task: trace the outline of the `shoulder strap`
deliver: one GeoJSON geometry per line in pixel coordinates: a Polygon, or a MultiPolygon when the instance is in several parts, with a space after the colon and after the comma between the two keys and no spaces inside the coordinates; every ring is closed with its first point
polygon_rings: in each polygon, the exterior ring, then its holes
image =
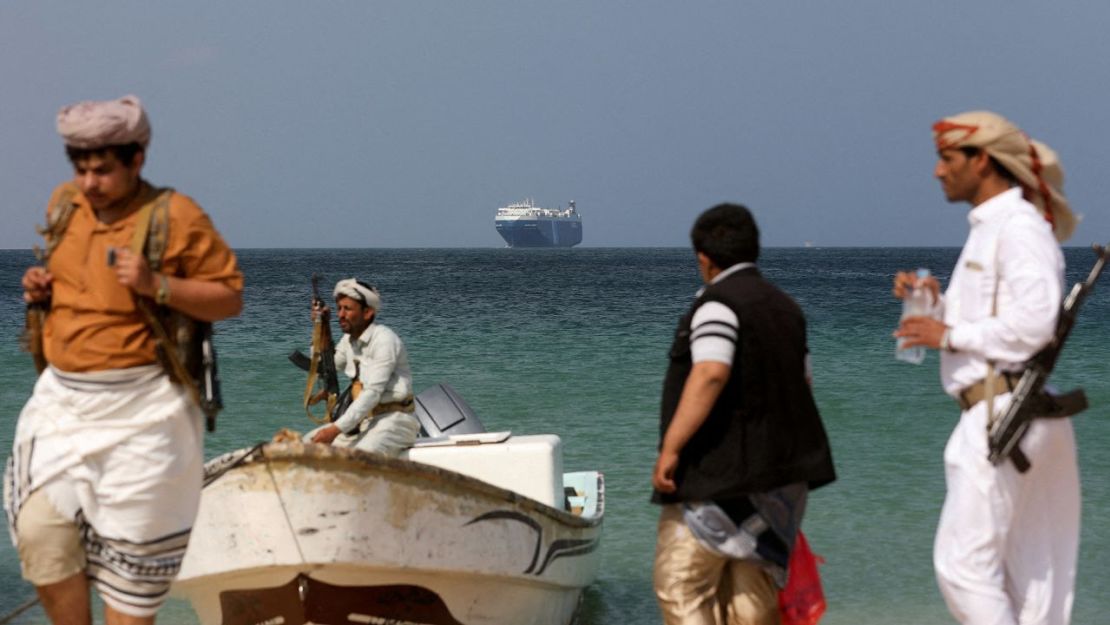
{"type": "MultiPolygon", "coordinates": [[[[158,189],[157,196],[143,205],[139,210],[130,247],[133,254],[145,254],[152,271],[156,272],[160,269],[168,231],[168,205],[173,192],[172,188],[158,189]]],[[[154,335],[156,343],[160,345],[165,364],[171,377],[187,387],[198,406],[201,405],[199,391],[180,354],[171,331],[160,317],[159,311],[166,311],[165,307],[155,306],[151,300],[143,297],[136,297],[136,305],[145,318],[154,335]]]]}
{"type": "MultiPolygon", "coordinates": [[[[985,398],[987,409],[987,428],[988,436],[997,418],[994,412],[994,400],[996,380],[998,373],[995,365],[996,361],[992,359],[987,359],[987,374],[985,378],[985,398]]],[[[991,317],[997,317],[998,313],[997,309],[998,297],[1001,280],[1001,265],[999,261],[999,251],[1003,230],[1010,220],[1006,220],[999,228],[994,241],[993,258],[995,277],[992,291],[991,312],[991,317]]]]}
{"type": "Polygon", "coordinates": [[[48,209],[46,226],[36,228],[39,234],[44,237],[45,249],[35,247],[35,254],[44,265],[54,250],[60,242],[76,209],[76,204],[74,199],[78,192],[77,188],[71,184],[66,184],[54,205],[48,209]]]}
{"type": "Polygon", "coordinates": [[[144,254],[152,271],[160,271],[168,234],[168,222],[169,202],[174,192],[173,188],[164,188],[159,190],[157,196],[152,200],[144,204],[140,209],[130,247],[133,254],[144,254]]]}
{"type": "Polygon", "coordinates": [[[146,253],[148,264],[154,272],[161,269],[167,242],[169,223],[169,204],[174,192],[173,188],[163,188],[155,202],[150,219],[146,253]]]}

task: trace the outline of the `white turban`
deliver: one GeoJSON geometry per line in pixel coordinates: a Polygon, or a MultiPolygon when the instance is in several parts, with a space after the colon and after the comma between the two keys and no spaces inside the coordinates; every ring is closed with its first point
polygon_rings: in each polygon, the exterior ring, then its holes
{"type": "Polygon", "coordinates": [[[360,302],[364,305],[375,310],[380,310],[381,304],[380,294],[376,288],[368,283],[362,282],[354,278],[351,278],[338,281],[334,290],[333,297],[337,298],[341,296],[345,296],[360,302]]]}
{"type": "Polygon", "coordinates": [[[66,145],[81,149],[97,149],[102,147],[137,143],[145,149],[148,145],[151,137],[151,128],[146,114],[138,97],[130,94],[117,100],[101,101],[84,101],[62,108],[57,115],[57,130],[64,140],[66,145]]]}

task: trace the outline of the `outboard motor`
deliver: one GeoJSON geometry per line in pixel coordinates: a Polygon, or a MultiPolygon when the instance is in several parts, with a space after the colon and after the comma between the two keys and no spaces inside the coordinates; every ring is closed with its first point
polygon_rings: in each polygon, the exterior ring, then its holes
{"type": "Polygon", "coordinates": [[[482,433],[486,430],[472,409],[450,385],[441,383],[422,391],[415,398],[415,414],[421,425],[420,437],[434,437],[450,435],[482,433]]]}

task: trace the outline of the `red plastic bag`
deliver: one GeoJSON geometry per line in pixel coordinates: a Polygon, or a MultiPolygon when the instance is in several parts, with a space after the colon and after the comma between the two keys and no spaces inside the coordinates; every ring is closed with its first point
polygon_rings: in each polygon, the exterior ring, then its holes
{"type": "Polygon", "coordinates": [[[779,602],[782,625],[816,625],[825,612],[827,607],[817,566],[824,563],[822,557],[814,555],[800,529],[789,562],[789,573],[786,587],[779,592],[779,602]]]}

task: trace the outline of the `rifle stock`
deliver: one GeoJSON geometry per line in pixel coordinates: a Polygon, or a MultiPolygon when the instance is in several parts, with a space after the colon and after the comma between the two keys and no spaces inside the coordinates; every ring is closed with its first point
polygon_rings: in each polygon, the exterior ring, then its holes
{"type": "Polygon", "coordinates": [[[1097,260],[1085,281],[1075,284],[1062,304],[1053,338],[1050,343],[1027,362],[1021,378],[1012,393],[1010,404],[1001,417],[991,423],[988,434],[989,440],[988,459],[997,466],[1009,458],[1020,472],[1026,472],[1031,465],[1018,446],[1035,417],[1050,418],[1071,416],[1087,408],[1087,399],[1082,389],[1076,389],[1062,395],[1047,394],[1044,390],[1044,386],[1075,323],[1080,306],[1093,289],[1110,254],[1105,246],[1094,245],[1097,260]]]}
{"type": "Polygon", "coordinates": [[[43,328],[49,305],[40,302],[28,304],[26,308],[24,331],[20,338],[20,345],[23,350],[31,354],[37,373],[41,374],[47,366],[47,362],[45,358],[43,342],[43,328]]]}

